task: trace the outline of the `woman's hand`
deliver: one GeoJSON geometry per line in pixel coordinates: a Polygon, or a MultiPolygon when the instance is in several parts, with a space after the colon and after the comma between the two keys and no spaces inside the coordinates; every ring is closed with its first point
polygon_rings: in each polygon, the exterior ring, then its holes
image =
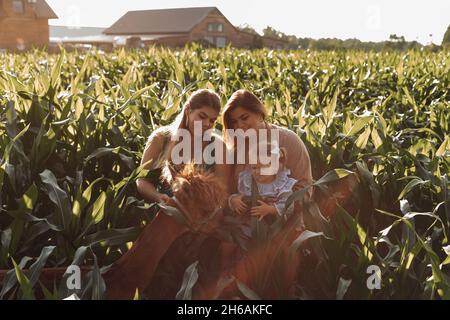
{"type": "Polygon", "coordinates": [[[171,199],[168,195],[164,194],[160,194],[158,198],[158,202],[161,203],[166,203],[171,199]]]}
{"type": "Polygon", "coordinates": [[[240,215],[244,214],[245,213],[247,209],[247,205],[244,203],[243,199],[243,195],[232,195],[230,201],[230,205],[231,209],[240,215]]]}
{"type": "Polygon", "coordinates": [[[268,204],[260,200],[258,200],[258,204],[259,202],[260,206],[253,207],[250,211],[250,214],[253,216],[261,217],[260,218],[261,221],[265,216],[270,215],[275,215],[277,214],[277,210],[275,206],[271,205],[268,204]]]}

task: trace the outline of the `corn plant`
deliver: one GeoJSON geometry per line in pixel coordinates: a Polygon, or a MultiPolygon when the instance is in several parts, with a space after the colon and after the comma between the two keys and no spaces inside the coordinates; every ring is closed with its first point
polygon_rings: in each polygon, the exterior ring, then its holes
{"type": "MultiPolygon", "coordinates": [[[[446,299],[450,297],[449,268],[450,193],[449,184],[450,148],[450,51],[368,52],[350,51],[334,52],[207,49],[195,45],[179,50],[152,48],[145,50],[118,50],[112,53],[97,51],[50,54],[38,50],[20,54],[0,54],[0,269],[8,270],[0,295],[4,299],[63,298],[71,294],[60,283],[49,289],[38,282],[42,267],[55,267],[73,264],[94,266],[83,291],[76,293],[85,299],[105,296],[100,269],[119,259],[158,209],[139,198],[134,181],[150,173],[138,166],[146,140],[153,130],[172,121],[190,92],[198,88],[211,88],[219,93],[224,104],[233,91],[245,88],[257,94],[267,106],[270,121],[293,130],[306,144],[312,160],[315,198],[304,210],[305,222],[309,232],[320,235],[296,243],[295,249],[304,251],[305,264],[299,271],[298,298],[339,298],[379,299],[396,298],[446,299]],[[369,290],[366,284],[367,268],[376,264],[381,270],[381,288],[369,290]],[[331,214],[325,215],[319,203],[320,196],[335,201],[331,214]],[[353,176],[352,188],[344,191],[335,186],[346,179],[353,176]]],[[[293,200],[302,198],[300,191],[292,196],[293,200]]],[[[256,295],[256,288],[245,288],[256,295]]]]}

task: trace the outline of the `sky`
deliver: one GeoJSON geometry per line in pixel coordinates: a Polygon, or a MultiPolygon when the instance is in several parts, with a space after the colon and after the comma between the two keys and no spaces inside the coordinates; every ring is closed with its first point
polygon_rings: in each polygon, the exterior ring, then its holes
{"type": "Polygon", "coordinates": [[[299,37],[322,38],[337,38],[344,39],[355,38],[365,41],[380,41],[387,40],[390,34],[404,36],[407,41],[415,40],[425,44],[432,42],[440,44],[447,28],[450,24],[450,0],[295,0],[46,0],[60,18],[49,22],[53,25],[78,26],[89,27],[109,27],[128,11],[133,10],[209,6],[215,6],[227,17],[230,22],[237,26],[248,24],[260,32],[268,25],[287,34],[292,34],[299,37]]]}

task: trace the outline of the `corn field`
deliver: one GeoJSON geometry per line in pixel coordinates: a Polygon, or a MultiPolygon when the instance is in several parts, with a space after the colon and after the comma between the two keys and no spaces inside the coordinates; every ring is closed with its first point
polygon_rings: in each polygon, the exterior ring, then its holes
{"type": "MultiPolygon", "coordinates": [[[[107,54],[100,51],[51,54],[41,51],[0,55],[0,270],[9,270],[0,289],[0,299],[61,299],[70,295],[64,281],[48,288],[38,281],[42,268],[75,265],[93,266],[92,271],[78,294],[83,299],[103,299],[105,288],[101,275],[102,268],[112,263],[128,250],[142,228],[157,212],[156,205],[144,203],[137,194],[135,181],[145,173],[139,165],[147,138],[155,129],[172,121],[190,93],[199,88],[211,88],[220,94],[223,105],[235,90],[245,88],[259,96],[268,108],[269,121],[295,131],[306,144],[311,157],[315,195],[325,197],[332,214],[324,214],[322,206],[311,204],[304,213],[308,233],[293,244],[293,249],[303,251],[306,266],[299,270],[298,299],[450,299],[450,185],[450,51],[433,53],[422,51],[367,53],[354,51],[329,52],[210,49],[191,46],[179,51],[157,48],[138,51],[121,50],[107,54]],[[368,266],[380,268],[380,288],[368,288],[368,266]],[[353,187],[341,189],[342,182],[353,187]]],[[[291,198],[291,202],[302,195],[297,192],[291,198]]],[[[259,295],[256,285],[251,291],[259,295]]]]}

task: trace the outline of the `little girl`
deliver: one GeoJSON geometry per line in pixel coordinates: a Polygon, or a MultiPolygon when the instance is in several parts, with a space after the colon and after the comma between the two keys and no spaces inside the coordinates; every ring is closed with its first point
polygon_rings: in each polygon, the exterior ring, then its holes
{"type": "MultiPolygon", "coordinates": [[[[286,149],[282,148],[272,148],[269,143],[266,147],[268,157],[273,160],[278,161],[278,170],[274,170],[269,174],[269,170],[274,168],[269,164],[265,165],[257,158],[256,164],[250,164],[239,174],[238,187],[238,193],[231,195],[228,202],[230,209],[239,215],[240,222],[239,227],[240,232],[235,233],[232,239],[241,239],[236,242],[231,242],[223,241],[220,248],[221,256],[221,264],[224,269],[228,268],[234,265],[241,259],[245,257],[246,253],[249,249],[254,230],[250,221],[252,216],[262,219],[269,223],[274,222],[276,217],[282,215],[285,207],[286,201],[292,193],[297,180],[289,177],[290,170],[285,167],[286,159],[286,149]]],[[[293,204],[285,213],[290,214],[293,209],[293,204]]],[[[255,152],[254,148],[250,147],[249,153],[255,152]]]]}
{"type": "MultiPolygon", "coordinates": [[[[286,159],[286,150],[283,148],[272,148],[269,143],[266,148],[268,157],[275,155],[278,162],[278,171],[268,175],[266,174],[271,165],[270,163],[266,165],[262,164],[259,158],[256,164],[247,165],[247,168],[239,174],[238,191],[240,193],[231,195],[229,199],[229,205],[231,209],[240,215],[247,213],[262,218],[271,215],[282,215],[288,197],[292,194],[293,188],[297,181],[289,176],[290,170],[285,167],[286,159]],[[253,195],[258,197],[257,205],[252,206],[251,200],[252,198],[252,188],[253,190],[253,195]]],[[[250,152],[255,152],[254,148],[250,148],[250,152]]],[[[288,209],[288,212],[292,210],[293,206],[288,209]]]]}

